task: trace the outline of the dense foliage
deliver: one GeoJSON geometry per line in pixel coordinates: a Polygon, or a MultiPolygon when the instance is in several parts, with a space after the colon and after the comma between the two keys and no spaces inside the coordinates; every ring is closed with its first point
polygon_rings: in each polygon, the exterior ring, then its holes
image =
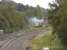
{"type": "Polygon", "coordinates": [[[55,0],[55,1],[52,5],[51,3],[49,4],[51,8],[49,11],[49,15],[48,20],[49,18],[49,23],[51,24],[53,28],[53,32],[57,33],[59,38],[61,39],[61,41],[65,46],[66,48],[67,44],[67,16],[66,18],[67,14],[67,0],[55,0]]]}
{"type": "Polygon", "coordinates": [[[45,16],[44,13],[45,13],[43,8],[39,7],[41,6],[34,7],[26,5],[26,6],[20,3],[16,3],[10,0],[2,0],[0,3],[0,29],[3,29],[5,33],[6,32],[12,32],[22,29],[28,25],[28,23],[25,18],[28,16],[37,16],[42,17],[40,16],[45,16]]]}

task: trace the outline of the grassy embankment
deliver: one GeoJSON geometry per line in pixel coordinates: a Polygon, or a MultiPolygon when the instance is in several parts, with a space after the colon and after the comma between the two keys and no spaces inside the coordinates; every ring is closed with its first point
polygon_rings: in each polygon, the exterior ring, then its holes
{"type": "Polygon", "coordinates": [[[62,44],[61,44],[59,39],[58,39],[57,35],[53,35],[52,32],[53,31],[47,31],[47,32],[42,35],[43,36],[39,35],[32,40],[32,46],[31,50],[43,50],[43,47],[56,48],[62,48],[62,44]]]}

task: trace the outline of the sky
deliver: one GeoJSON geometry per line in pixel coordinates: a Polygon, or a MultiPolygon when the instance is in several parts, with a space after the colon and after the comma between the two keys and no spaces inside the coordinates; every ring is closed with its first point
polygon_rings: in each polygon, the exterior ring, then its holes
{"type": "Polygon", "coordinates": [[[45,8],[49,8],[49,7],[48,3],[54,1],[52,0],[12,0],[18,3],[23,3],[25,5],[29,4],[27,5],[35,7],[38,5],[41,7],[47,9],[45,8]]]}

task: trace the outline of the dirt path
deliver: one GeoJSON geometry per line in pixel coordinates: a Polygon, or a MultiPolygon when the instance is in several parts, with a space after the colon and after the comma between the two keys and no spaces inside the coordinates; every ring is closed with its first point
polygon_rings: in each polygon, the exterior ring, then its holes
{"type": "Polygon", "coordinates": [[[5,40],[1,41],[0,42],[0,50],[25,50],[29,49],[27,47],[31,46],[32,42],[31,42],[33,37],[38,36],[36,35],[41,34],[47,31],[48,30],[35,30],[37,31],[27,32],[20,32],[19,34],[11,36],[10,39],[5,40]],[[27,48],[28,49],[26,49],[26,48],[27,48]]]}

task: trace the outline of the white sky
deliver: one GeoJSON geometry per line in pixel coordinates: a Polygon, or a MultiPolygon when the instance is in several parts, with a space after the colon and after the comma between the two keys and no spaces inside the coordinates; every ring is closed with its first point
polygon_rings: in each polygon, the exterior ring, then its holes
{"type": "Polygon", "coordinates": [[[52,0],[13,0],[18,3],[23,3],[24,5],[28,4],[30,6],[36,7],[36,5],[40,5],[40,7],[47,8],[49,8],[48,3],[54,1],[52,0]]]}

